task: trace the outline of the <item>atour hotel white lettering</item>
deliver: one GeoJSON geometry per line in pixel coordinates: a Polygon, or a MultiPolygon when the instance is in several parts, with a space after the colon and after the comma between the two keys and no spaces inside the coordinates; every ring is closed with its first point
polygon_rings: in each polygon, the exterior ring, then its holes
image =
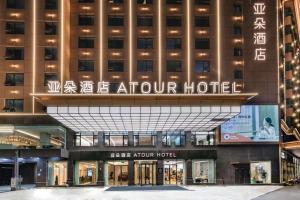
{"type": "MultiPolygon", "coordinates": [[[[57,94],[61,93],[68,94],[78,94],[76,93],[85,94],[93,94],[95,90],[96,94],[110,94],[110,83],[102,81],[95,84],[93,81],[80,81],[79,88],[77,86],[74,81],[65,81],[64,85],[58,81],[48,81],[48,93],[53,94],[57,94]]],[[[148,82],[130,82],[126,84],[122,81],[117,88],[117,94],[178,94],[178,84],[175,82],[162,82],[159,84],[156,82],[152,83],[148,82]]],[[[237,85],[234,81],[233,83],[227,82],[213,82],[191,82],[190,84],[186,82],[183,85],[183,89],[182,93],[187,94],[201,94],[212,93],[214,94],[219,93],[223,94],[238,93],[242,93],[237,89],[237,85]]]]}

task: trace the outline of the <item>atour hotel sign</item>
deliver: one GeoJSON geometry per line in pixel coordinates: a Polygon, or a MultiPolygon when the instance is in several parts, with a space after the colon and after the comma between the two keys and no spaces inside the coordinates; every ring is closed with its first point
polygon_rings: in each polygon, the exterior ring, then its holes
{"type": "MultiPolygon", "coordinates": [[[[48,93],[51,94],[95,94],[111,94],[110,87],[110,82],[101,81],[95,84],[93,81],[80,81],[79,85],[76,85],[74,81],[66,81],[62,84],[58,81],[48,81],[48,93]]],[[[130,82],[126,83],[122,82],[117,86],[116,94],[175,94],[179,93],[178,88],[178,84],[175,82],[161,82],[161,85],[156,82],[152,83],[148,82],[130,82]]],[[[233,83],[227,82],[203,82],[191,82],[190,84],[186,82],[184,83],[182,93],[187,94],[205,94],[209,93],[216,94],[231,94],[242,93],[237,89],[237,85],[234,81],[233,83]]]]}

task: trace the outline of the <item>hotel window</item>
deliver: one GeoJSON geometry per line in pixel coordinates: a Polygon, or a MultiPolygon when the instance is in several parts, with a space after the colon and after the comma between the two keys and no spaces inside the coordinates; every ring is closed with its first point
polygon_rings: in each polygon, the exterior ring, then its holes
{"type": "Polygon", "coordinates": [[[25,29],[24,22],[6,22],[6,34],[24,34],[25,30],[24,32],[25,29]]]}
{"type": "Polygon", "coordinates": [[[195,66],[195,72],[200,73],[210,72],[210,62],[208,61],[196,61],[195,66]]]}
{"type": "Polygon", "coordinates": [[[168,60],[167,63],[167,72],[181,72],[182,70],[182,62],[178,60],[168,60]]]}
{"type": "Polygon", "coordinates": [[[123,72],[124,70],[124,62],[122,61],[115,61],[109,60],[108,63],[108,72],[123,72]]]}
{"type": "Polygon", "coordinates": [[[233,4],[233,9],[234,13],[238,14],[242,13],[242,5],[237,3],[233,4]]]}
{"type": "Polygon", "coordinates": [[[57,33],[57,23],[53,22],[45,22],[45,27],[44,34],[47,35],[56,35],[57,33]]]}
{"type": "Polygon", "coordinates": [[[104,136],[104,145],[107,146],[128,146],[128,133],[118,132],[106,132],[104,136]]]}
{"type": "Polygon", "coordinates": [[[197,38],[199,39],[195,39],[195,49],[210,49],[210,40],[207,38],[197,38]]]}
{"type": "Polygon", "coordinates": [[[150,16],[138,16],[137,19],[137,26],[152,26],[153,24],[153,18],[150,16]]]}
{"type": "Polygon", "coordinates": [[[80,0],[77,2],[82,3],[94,3],[94,0],[80,0]]]}
{"type": "Polygon", "coordinates": [[[153,49],[153,39],[151,38],[138,38],[137,41],[137,48],[140,49],[153,49]]]}
{"type": "Polygon", "coordinates": [[[242,70],[237,69],[235,70],[234,71],[234,79],[243,79],[243,74],[242,70]]]}
{"type": "Polygon", "coordinates": [[[10,9],[24,9],[25,7],[25,0],[6,0],[6,7],[10,9]]]}
{"type": "Polygon", "coordinates": [[[44,86],[47,86],[49,80],[50,81],[57,81],[58,79],[58,77],[56,73],[45,73],[44,76],[44,86]]]}
{"type": "Polygon", "coordinates": [[[6,99],[5,102],[5,109],[4,107],[5,112],[23,112],[24,106],[24,100],[22,99],[6,99]]]}
{"type": "Polygon", "coordinates": [[[157,136],[156,132],[134,132],[134,146],[155,146],[156,144],[156,140],[157,136]]]}
{"type": "Polygon", "coordinates": [[[93,26],[94,24],[94,15],[79,15],[78,18],[78,22],[79,26],[93,26]]]}
{"type": "Polygon", "coordinates": [[[109,0],[107,1],[111,4],[123,4],[124,1],[122,0],[109,0]]]}
{"type": "Polygon", "coordinates": [[[215,136],[214,132],[193,132],[192,135],[192,145],[196,146],[200,146],[213,145],[215,144],[215,136]]]}
{"type": "Polygon", "coordinates": [[[167,16],[166,21],[166,25],[170,27],[180,27],[181,25],[181,17],[179,16],[167,16]]]}
{"type": "Polygon", "coordinates": [[[169,4],[182,4],[183,1],[181,0],[167,0],[166,3],[169,4]]]}
{"type": "Polygon", "coordinates": [[[153,70],[153,61],[151,60],[138,60],[137,63],[137,71],[140,72],[152,72],[153,70]]]}
{"type": "Polygon", "coordinates": [[[195,0],[195,4],[198,5],[210,5],[210,0],[195,0]]]}
{"type": "Polygon", "coordinates": [[[24,84],[24,74],[22,73],[6,73],[5,84],[5,86],[23,86],[24,84]]]}
{"type": "Polygon", "coordinates": [[[210,25],[209,21],[209,17],[207,16],[196,16],[195,19],[195,26],[198,27],[209,27],[210,25]]]}
{"type": "Polygon", "coordinates": [[[45,9],[52,10],[56,10],[58,6],[57,0],[45,0],[45,9]]]}
{"type": "Polygon", "coordinates": [[[84,37],[86,38],[80,37],[78,41],[78,47],[81,48],[94,48],[94,38],[92,38],[84,37]]]}
{"type": "Polygon", "coordinates": [[[6,48],[5,59],[8,60],[24,60],[24,48],[22,47],[8,47],[6,48]]]}
{"type": "Polygon", "coordinates": [[[242,35],[242,27],[241,27],[237,25],[236,24],[233,28],[233,34],[236,35],[242,35]]]}
{"type": "Polygon", "coordinates": [[[164,132],[162,136],[162,143],[164,146],[173,147],[180,147],[185,146],[186,140],[186,136],[184,132],[179,131],[177,132],[164,132]]]}
{"type": "Polygon", "coordinates": [[[123,16],[108,16],[108,26],[123,26],[124,24],[124,20],[123,16]]]}
{"type": "Polygon", "coordinates": [[[168,50],[177,49],[181,49],[182,47],[182,42],[181,38],[167,38],[166,45],[166,46],[168,50]]]}
{"type": "Polygon", "coordinates": [[[243,50],[240,48],[234,48],[234,56],[241,57],[239,56],[243,56],[243,50]]]}
{"type": "Polygon", "coordinates": [[[79,146],[77,147],[84,146],[97,146],[98,144],[98,132],[79,132],[81,133],[76,133],[75,138],[75,146],[79,146]]]}
{"type": "Polygon", "coordinates": [[[137,0],[137,4],[152,4],[153,2],[153,0],[137,0]]]}
{"type": "Polygon", "coordinates": [[[215,161],[213,160],[193,160],[192,163],[192,168],[193,182],[196,184],[200,184],[215,183],[215,161]]]}
{"type": "Polygon", "coordinates": [[[57,60],[57,48],[48,47],[44,49],[44,59],[49,61],[50,60],[57,60]]]}
{"type": "Polygon", "coordinates": [[[115,38],[109,38],[108,41],[108,48],[111,49],[123,49],[124,47],[124,43],[123,39],[115,38]]]}
{"type": "Polygon", "coordinates": [[[92,72],[94,71],[94,67],[95,61],[91,60],[79,60],[78,65],[78,71],[88,71],[92,72]]]}

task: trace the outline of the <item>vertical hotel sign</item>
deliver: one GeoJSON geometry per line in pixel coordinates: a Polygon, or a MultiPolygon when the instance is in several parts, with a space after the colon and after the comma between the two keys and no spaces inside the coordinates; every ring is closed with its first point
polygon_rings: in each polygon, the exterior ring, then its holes
{"type": "Polygon", "coordinates": [[[258,1],[253,4],[253,8],[254,20],[253,25],[254,31],[253,35],[254,43],[254,60],[259,61],[265,61],[267,52],[266,51],[266,27],[267,25],[265,17],[266,15],[266,5],[265,0],[262,0],[258,1]]]}

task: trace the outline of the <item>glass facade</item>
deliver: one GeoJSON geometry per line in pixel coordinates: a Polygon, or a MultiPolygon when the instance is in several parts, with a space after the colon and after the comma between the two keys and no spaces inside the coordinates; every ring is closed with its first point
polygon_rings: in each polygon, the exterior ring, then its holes
{"type": "Polygon", "coordinates": [[[192,163],[192,169],[193,179],[193,183],[200,183],[198,184],[207,183],[215,183],[215,161],[213,160],[193,160],[192,163]]]}
{"type": "Polygon", "coordinates": [[[105,133],[105,135],[104,142],[105,146],[128,146],[128,133],[118,132],[108,132],[110,133],[105,133]]]}
{"type": "Polygon", "coordinates": [[[270,184],[271,182],[271,162],[269,161],[259,161],[255,162],[251,162],[250,164],[250,168],[251,174],[250,172],[251,178],[251,184],[270,184]]]}
{"type": "Polygon", "coordinates": [[[164,184],[169,185],[180,185],[184,184],[185,176],[185,165],[184,161],[180,160],[168,160],[164,161],[164,184]]]}
{"type": "Polygon", "coordinates": [[[134,135],[134,146],[155,146],[156,144],[157,136],[156,132],[145,133],[141,132],[135,132],[134,135]]]}
{"type": "Polygon", "coordinates": [[[98,169],[98,165],[96,161],[80,161],[75,163],[75,184],[78,185],[96,185],[97,181],[98,174],[97,169],[98,169]]]}
{"type": "Polygon", "coordinates": [[[105,163],[105,174],[104,172],[105,180],[105,185],[109,186],[113,186],[128,185],[128,161],[109,161],[105,163]]]}
{"type": "Polygon", "coordinates": [[[49,162],[48,163],[48,185],[51,186],[63,186],[67,184],[67,161],[51,161],[49,162]]]}
{"type": "Polygon", "coordinates": [[[134,181],[135,185],[156,185],[157,167],[157,161],[145,160],[137,160],[139,161],[134,161],[134,181]]]}
{"type": "Polygon", "coordinates": [[[164,146],[170,146],[168,147],[177,146],[175,147],[185,146],[186,140],[185,133],[183,132],[177,131],[179,132],[164,132],[162,137],[162,141],[164,146]]]}

